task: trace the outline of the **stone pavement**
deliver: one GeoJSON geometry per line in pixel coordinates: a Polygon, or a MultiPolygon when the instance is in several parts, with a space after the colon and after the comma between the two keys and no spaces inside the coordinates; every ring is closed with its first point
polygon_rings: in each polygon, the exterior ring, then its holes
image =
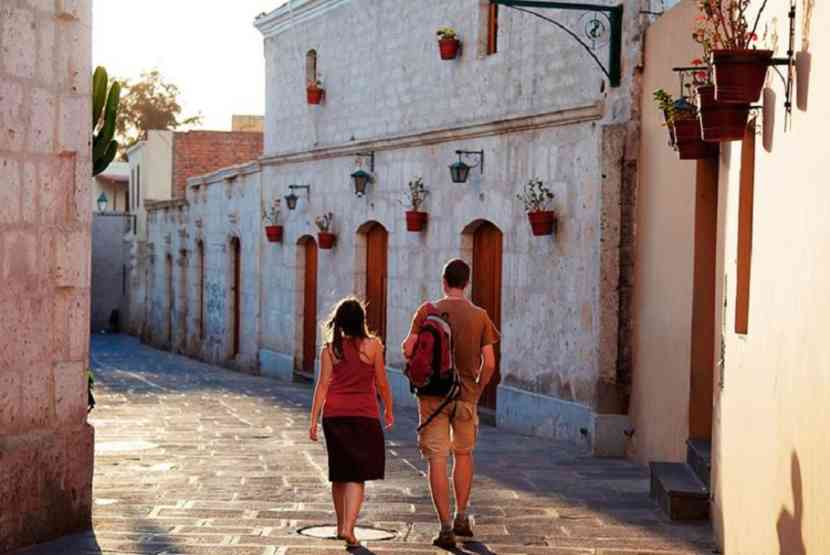
{"type": "MultiPolygon", "coordinates": [[[[335,521],[329,497],[324,446],[306,439],[311,387],[235,373],[140,345],[135,339],[124,336],[94,336],[91,344],[99,404],[90,417],[96,429],[94,531],[21,552],[31,554],[168,553],[247,555],[282,554],[293,555],[345,552],[342,543],[303,537],[296,532],[301,527],[335,521]]],[[[712,532],[708,524],[674,525],[660,515],[648,497],[647,471],[626,461],[594,459],[574,446],[507,433],[495,428],[483,427],[477,454],[478,472],[471,511],[475,516],[476,541],[459,546],[458,553],[533,555],[550,554],[643,555],[713,552],[712,532]]],[[[387,481],[370,483],[360,523],[398,531],[396,540],[368,543],[357,553],[396,554],[446,553],[429,545],[437,528],[414,438],[415,416],[411,411],[398,411],[396,429],[388,435],[387,481]]]]}

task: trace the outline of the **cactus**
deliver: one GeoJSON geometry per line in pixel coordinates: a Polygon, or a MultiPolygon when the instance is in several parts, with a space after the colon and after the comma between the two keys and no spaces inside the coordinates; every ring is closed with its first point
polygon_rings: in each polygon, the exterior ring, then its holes
{"type": "Polygon", "coordinates": [[[120,99],[120,84],[115,82],[108,88],[108,76],[105,68],[98,66],[93,74],[92,97],[93,158],[93,176],[98,175],[106,169],[115,157],[119,146],[117,141],[113,139],[116,128],[116,120],[120,99]]]}

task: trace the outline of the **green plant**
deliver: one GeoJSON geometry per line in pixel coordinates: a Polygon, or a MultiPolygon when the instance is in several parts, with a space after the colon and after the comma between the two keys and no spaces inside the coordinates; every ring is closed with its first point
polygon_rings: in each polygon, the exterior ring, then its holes
{"type": "Polygon", "coordinates": [[[698,24],[692,37],[703,46],[705,58],[715,49],[741,50],[751,48],[758,39],[757,31],[761,16],[766,8],[767,0],[763,1],[754,19],[753,26],[749,24],[750,18],[748,12],[752,0],[698,0],[698,8],[701,13],[697,20],[698,24]]]}
{"type": "Polygon", "coordinates": [[[407,200],[406,205],[411,206],[412,211],[418,212],[429,192],[429,191],[425,186],[421,177],[417,177],[408,183],[408,190],[404,194],[405,199],[407,200]]]}
{"type": "Polygon", "coordinates": [[[317,78],[318,79],[309,80],[307,84],[307,88],[311,90],[321,90],[323,87],[323,83],[321,79],[317,78]]]}
{"type": "Polygon", "coordinates": [[[457,32],[451,27],[443,27],[438,29],[436,33],[439,38],[446,40],[457,39],[457,32]]]}
{"type": "Polygon", "coordinates": [[[110,87],[107,71],[102,66],[98,66],[93,73],[92,94],[93,164],[93,176],[97,175],[104,171],[114,159],[118,151],[119,145],[114,136],[116,131],[117,117],[119,108],[121,84],[114,82],[110,87]]]}
{"type": "Polygon", "coordinates": [[[673,119],[674,105],[674,98],[663,89],[659,89],[653,92],[653,98],[659,110],[663,112],[666,119],[666,123],[670,123],[673,119]]]}
{"type": "Polygon", "coordinates": [[[270,208],[263,210],[263,219],[271,225],[277,225],[278,223],[281,211],[281,199],[274,199],[274,200],[270,208]]]}
{"type": "Polygon", "coordinates": [[[320,232],[329,232],[331,228],[334,218],[333,212],[327,212],[315,218],[315,224],[318,228],[320,232]]]}
{"type": "Polygon", "coordinates": [[[522,192],[516,195],[519,200],[523,202],[525,211],[529,213],[532,212],[546,211],[550,209],[554,194],[550,189],[545,186],[543,182],[537,178],[529,180],[524,187],[522,192]]]}

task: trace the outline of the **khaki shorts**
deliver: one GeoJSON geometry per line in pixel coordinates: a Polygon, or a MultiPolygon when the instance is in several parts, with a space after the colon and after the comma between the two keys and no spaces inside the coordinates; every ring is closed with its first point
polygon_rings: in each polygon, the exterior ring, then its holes
{"type": "MultiPolygon", "coordinates": [[[[478,434],[479,424],[477,404],[459,400],[450,403],[428,424],[418,433],[418,444],[423,458],[428,459],[449,457],[450,452],[458,454],[468,454],[472,452],[475,446],[478,434]]],[[[419,409],[419,426],[434,413],[444,400],[438,397],[426,397],[418,399],[419,409]]]]}

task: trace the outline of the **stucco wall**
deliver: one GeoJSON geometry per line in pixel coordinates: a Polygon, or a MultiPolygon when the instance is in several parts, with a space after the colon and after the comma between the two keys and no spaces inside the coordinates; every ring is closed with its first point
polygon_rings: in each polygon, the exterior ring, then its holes
{"type": "Polygon", "coordinates": [[[119,311],[119,327],[124,327],[129,315],[124,313],[124,301],[126,294],[126,264],[128,253],[123,236],[130,230],[131,218],[124,214],[108,213],[96,213],[93,218],[92,231],[91,317],[91,328],[93,332],[110,329],[110,320],[111,312],[116,309],[119,311]]]}
{"type": "Polygon", "coordinates": [[[653,460],[676,461],[684,460],[688,426],[690,379],[696,161],[680,161],[668,145],[668,133],[651,98],[652,91],[662,88],[677,97],[680,82],[671,68],[685,64],[698,55],[699,48],[691,39],[696,9],[694,0],[686,0],[664,14],[646,31],[642,105],[637,224],[636,261],[634,283],[634,366],[630,414],[635,432],[630,443],[631,454],[643,463],[653,460]]]}
{"type": "Polygon", "coordinates": [[[0,7],[0,199],[0,417],[0,553],[90,526],[92,497],[93,430],[86,422],[86,371],[88,363],[90,280],[90,148],[91,2],[85,0],[46,2],[7,0],[0,7]]]}
{"type": "MultiPolygon", "coordinates": [[[[830,55],[830,6],[815,1],[810,34],[805,35],[805,3],[798,3],[796,50],[804,48],[803,38],[808,38],[812,61],[807,112],[793,107],[792,130],[784,132],[783,87],[776,75],[768,81],[777,96],[773,148],[769,153],[758,136],[756,151],[753,232],[748,334],[735,335],[736,253],[741,144],[735,142],[721,165],[724,217],[720,244],[724,254],[724,366],[716,396],[715,476],[716,484],[714,514],[726,554],[830,553],[830,511],[828,505],[830,486],[825,467],[830,454],[827,428],[827,402],[830,397],[830,358],[827,347],[827,330],[830,325],[830,242],[830,198],[825,170],[827,157],[826,122],[830,120],[830,108],[823,100],[830,91],[825,55],[830,55]]],[[[780,37],[777,55],[784,55],[787,47],[787,3],[770,3],[765,21],[780,37]]]]}

